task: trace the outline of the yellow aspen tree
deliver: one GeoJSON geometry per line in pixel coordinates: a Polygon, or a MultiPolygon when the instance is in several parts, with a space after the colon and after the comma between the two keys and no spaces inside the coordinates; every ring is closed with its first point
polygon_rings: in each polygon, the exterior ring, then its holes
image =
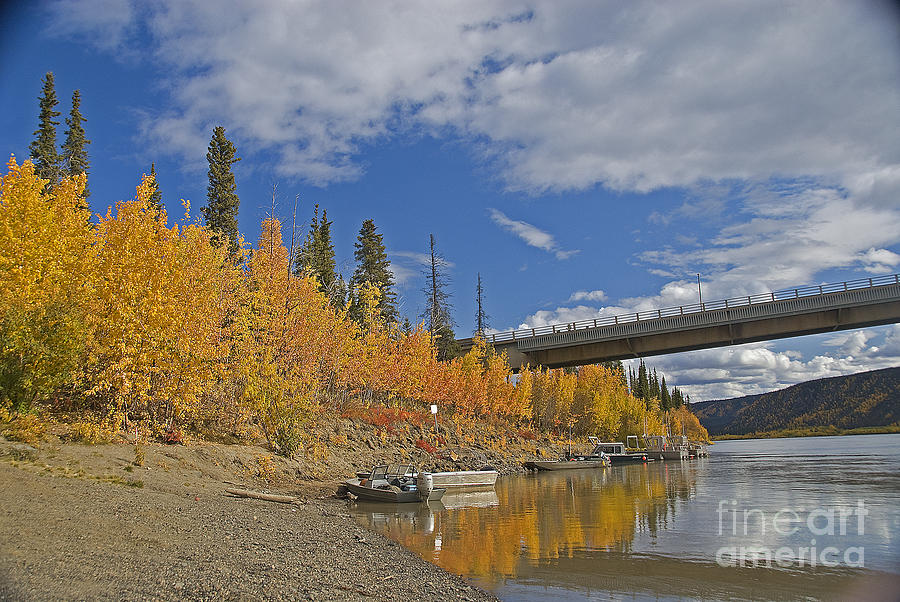
{"type": "Polygon", "coordinates": [[[91,286],[91,262],[94,249],[90,226],[90,213],[84,207],[85,176],[81,175],[64,179],[45,193],[47,181],[37,177],[32,162],[26,161],[21,167],[12,156],[7,165],[7,172],[0,181],[0,402],[10,405],[14,411],[26,411],[34,402],[46,400],[61,387],[71,384],[86,344],[88,331],[85,325],[85,301],[91,286]]]}
{"type": "Polygon", "coordinates": [[[91,386],[88,393],[108,402],[106,409],[117,419],[143,421],[158,434],[196,416],[204,393],[218,377],[218,369],[227,353],[227,347],[222,344],[220,308],[225,280],[238,277],[223,253],[209,245],[209,234],[197,225],[166,227],[166,212],[157,210],[152,203],[153,179],[145,176],[132,201],[120,202],[101,219],[96,231],[99,249],[95,266],[96,278],[91,315],[93,339],[86,377],[91,386]]]}

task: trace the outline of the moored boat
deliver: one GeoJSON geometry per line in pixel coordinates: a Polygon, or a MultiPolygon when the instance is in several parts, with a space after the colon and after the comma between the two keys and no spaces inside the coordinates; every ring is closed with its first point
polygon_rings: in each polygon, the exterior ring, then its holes
{"type": "MultiPolygon", "coordinates": [[[[468,471],[454,471],[430,472],[434,487],[447,489],[493,487],[499,474],[494,468],[486,467],[480,470],[468,471]]],[[[389,465],[385,473],[388,479],[395,477],[416,479],[418,474],[412,464],[389,465]]],[[[361,479],[368,476],[369,472],[358,472],[357,477],[361,479]]]]}
{"type": "Polygon", "coordinates": [[[625,444],[618,442],[601,442],[598,437],[591,436],[587,437],[594,446],[591,455],[598,455],[602,452],[609,458],[612,464],[629,463],[643,463],[654,460],[648,454],[641,452],[633,453],[629,453],[626,448],[625,444]]]}
{"type": "Polygon", "coordinates": [[[379,465],[374,467],[367,477],[350,479],[344,482],[348,491],[363,500],[393,503],[408,503],[440,500],[446,489],[433,487],[433,483],[430,473],[417,473],[415,479],[407,474],[413,472],[410,467],[399,475],[388,475],[388,465],[379,465]]]}
{"type": "Polygon", "coordinates": [[[576,469],[599,468],[610,466],[610,459],[605,457],[574,456],[568,459],[562,458],[555,460],[540,461],[542,460],[529,461],[524,464],[526,469],[542,471],[555,471],[576,469]]]}
{"type": "Polygon", "coordinates": [[[611,461],[607,454],[601,450],[597,444],[600,441],[595,437],[590,437],[591,441],[595,444],[590,454],[582,455],[572,455],[568,450],[566,455],[556,460],[539,460],[529,461],[524,464],[524,467],[529,470],[544,471],[552,471],[606,467],[611,465],[611,461]]]}
{"type": "Polygon", "coordinates": [[[687,447],[687,441],[685,437],[673,437],[669,438],[661,435],[648,435],[644,437],[646,444],[646,452],[649,456],[654,457],[658,456],[660,460],[685,460],[689,458],[689,453],[687,447]]]}

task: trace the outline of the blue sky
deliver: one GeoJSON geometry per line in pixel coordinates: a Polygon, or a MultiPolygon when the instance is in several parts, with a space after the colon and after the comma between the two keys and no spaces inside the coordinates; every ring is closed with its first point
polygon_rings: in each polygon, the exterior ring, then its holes
{"type": "MultiPolygon", "coordinates": [[[[900,21],[888,2],[564,2],[546,1],[398,2],[293,2],[72,0],[13,6],[7,2],[0,13],[0,150],[24,160],[37,123],[37,101],[44,72],[53,71],[64,118],[74,89],[80,89],[91,162],[91,208],[100,213],[117,200],[129,198],[154,161],[170,219],[183,215],[179,199],[190,199],[195,212],[206,202],[206,150],[213,127],[223,125],[243,160],[234,167],[241,201],[240,228],[249,242],[255,241],[277,184],[277,214],[287,219],[298,196],[300,218],[308,220],[318,202],[333,221],[338,265],[347,278],[353,270],[353,242],[363,220],[372,217],[383,235],[397,277],[402,313],[413,319],[422,310],[422,258],[431,232],[448,263],[458,336],[473,331],[475,274],[482,273],[490,322],[497,331],[696,302],[696,273],[701,273],[707,300],[781,288],[900,272],[900,21]]],[[[648,362],[698,400],[762,392],[813,378],[900,365],[900,326],[886,327],[652,358],[648,362]]]]}

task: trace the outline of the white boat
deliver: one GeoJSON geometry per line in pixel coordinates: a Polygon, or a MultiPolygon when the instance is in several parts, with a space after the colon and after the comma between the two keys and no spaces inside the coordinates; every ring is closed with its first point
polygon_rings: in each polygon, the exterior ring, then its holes
{"type": "Polygon", "coordinates": [[[644,463],[654,460],[645,453],[629,453],[626,448],[625,444],[618,442],[601,442],[598,437],[590,436],[587,438],[595,446],[590,455],[605,454],[613,464],[624,463],[644,463]]]}
{"type": "Polygon", "coordinates": [[[686,437],[674,437],[669,438],[661,435],[646,435],[644,438],[646,445],[646,451],[649,456],[654,457],[658,456],[662,460],[685,460],[689,458],[686,437]]]}
{"type": "MultiPolygon", "coordinates": [[[[456,471],[434,472],[430,473],[432,478],[434,487],[449,489],[462,488],[493,487],[497,479],[499,472],[491,468],[486,468],[481,470],[471,471],[456,471]]],[[[418,474],[412,464],[389,465],[386,472],[387,478],[396,477],[416,479],[418,474]]],[[[370,473],[364,472],[358,472],[357,477],[361,479],[367,477],[370,473]]]]}
{"type": "Polygon", "coordinates": [[[348,490],[360,499],[383,502],[396,503],[408,503],[440,500],[446,489],[433,487],[433,482],[429,473],[418,473],[415,478],[410,477],[408,473],[413,471],[407,470],[397,475],[388,475],[388,465],[377,465],[365,478],[350,479],[344,482],[348,490]]]}

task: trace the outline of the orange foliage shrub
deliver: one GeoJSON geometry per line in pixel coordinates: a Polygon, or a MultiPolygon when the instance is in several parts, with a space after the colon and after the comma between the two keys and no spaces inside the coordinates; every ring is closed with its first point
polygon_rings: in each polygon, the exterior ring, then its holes
{"type": "MultiPolygon", "coordinates": [[[[638,431],[664,432],[664,416],[628,394],[620,372],[590,365],[575,371],[523,369],[516,381],[506,358],[480,339],[465,356],[439,363],[431,336],[421,324],[406,334],[380,317],[380,290],[366,282],[358,291],[363,318],[359,325],[331,305],[314,278],[292,273],[293,258],[283,242],[279,220],[265,219],[255,249],[238,253],[238,264],[225,249],[212,245],[209,231],[186,215],[180,225],[168,225],[166,211],[157,211],[150,202],[154,182],[145,176],[133,200],[119,202],[92,227],[83,197],[85,177],[68,178],[47,191],[28,160],[20,167],[12,159],[0,184],[0,409],[25,410],[33,400],[43,400],[60,409],[73,397],[111,426],[136,425],[170,442],[183,442],[186,431],[202,423],[240,435],[253,420],[278,454],[323,456],[320,441],[308,425],[325,407],[364,419],[384,434],[403,421],[420,425],[431,417],[427,406],[437,404],[462,438],[470,437],[474,423],[514,425],[522,438],[535,438],[534,431],[598,435],[619,440],[638,431]],[[349,396],[357,396],[356,409],[347,405],[349,396]]],[[[704,440],[705,432],[690,411],[681,408],[670,416],[670,427],[704,440]]],[[[432,445],[421,439],[420,447],[434,453],[432,445]]]]}

